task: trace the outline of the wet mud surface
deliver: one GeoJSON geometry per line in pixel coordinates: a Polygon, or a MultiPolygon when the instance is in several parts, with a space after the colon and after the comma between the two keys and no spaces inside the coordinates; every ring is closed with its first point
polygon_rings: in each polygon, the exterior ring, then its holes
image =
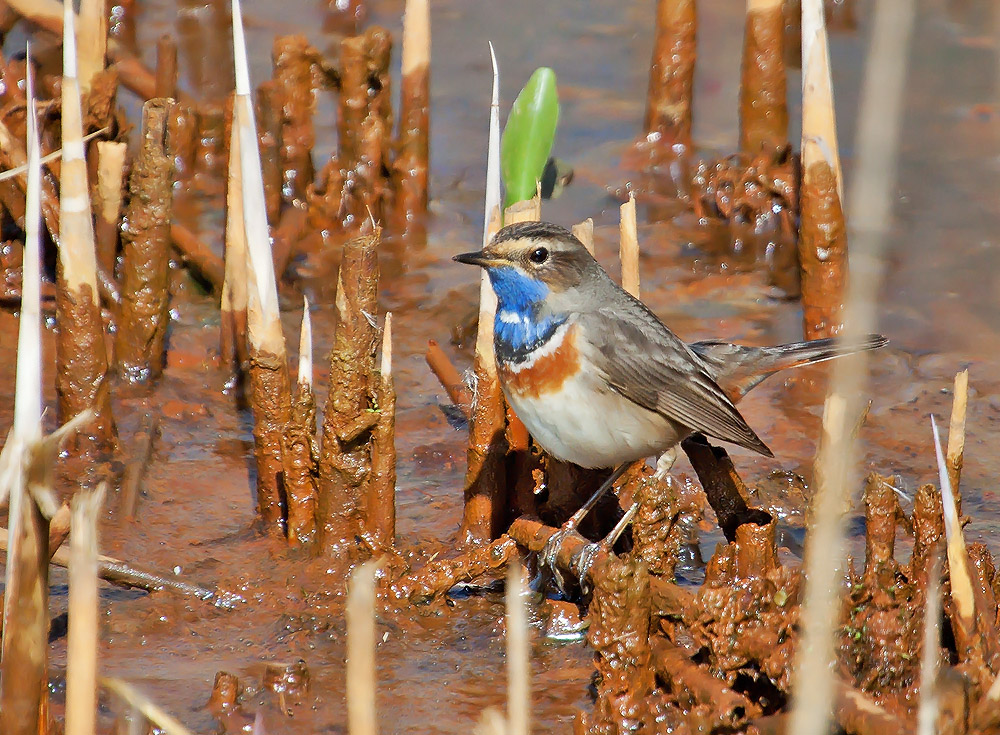
{"type": "MultiPolygon", "coordinates": [[[[123,464],[151,414],[159,415],[159,431],[131,521],[112,507],[102,526],[101,553],[243,595],[248,603],[231,612],[189,599],[102,586],[101,673],[130,679],[195,731],[211,732],[219,720],[208,705],[217,671],[239,678],[243,714],[262,706],[268,732],[344,732],[344,559],[314,557],[256,531],[251,419],[218,367],[219,317],[217,300],[183,271],[173,270],[166,367],[154,386],[114,386],[113,397],[123,464]],[[265,684],[265,663],[293,664],[302,659],[310,684],[281,697],[265,684]]],[[[430,206],[426,232],[405,239],[386,237],[379,249],[379,312],[393,311],[397,468],[397,547],[413,568],[451,549],[462,518],[468,430],[423,358],[433,338],[461,371],[472,367],[472,339],[448,342],[476,317],[479,279],[449,259],[480,242],[489,74],[488,39],[497,44],[504,110],[536,65],[557,70],[562,108],[555,154],[574,168],[574,180],[559,199],[543,202],[543,219],[569,225],[593,216],[597,257],[617,278],[618,206],[630,188],[652,188],[636,167],[632,144],[642,133],[654,4],[538,3],[473,4],[451,0],[433,3],[430,206]]],[[[898,190],[879,309],[879,328],[892,343],[872,357],[871,411],[863,433],[863,468],[894,476],[907,515],[922,484],[936,481],[928,414],[948,416],[954,372],[970,367],[970,398],[962,496],[967,539],[1000,553],[997,444],[1000,434],[1000,255],[995,226],[1000,213],[1000,132],[996,77],[1000,15],[987,6],[941,0],[926,5],[917,22],[913,53],[905,110],[898,190]]],[[[505,693],[502,593],[488,589],[385,617],[378,623],[378,721],[385,732],[466,733],[485,707],[503,704],[505,693]]],[[[802,306],[774,286],[762,257],[748,258],[736,243],[720,250],[686,205],[666,195],[640,200],[638,217],[643,299],[683,338],[775,343],[801,338],[802,306]]],[[[741,402],[741,411],[778,457],[773,461],[733,449],[733,462],[776,521],[783,565],[795,564],[808,491],[779,470],[810,476],[828,371],[821,365],[770,379],[741,402]]],[[[151,67],[160,34],[176,35],[182,92],[218,107],[220,124],[231,82],[227,2],[154,1],[137,8],[133,45],[151,67]]],[[[692,138],[708,160],[736,150],[739,55],[745,17],[721,0],[700,2],[692,138]]],[[[340,253],[325,234],[312,232],[300,242],[281,294],[285,341],[296,345],[303,292],[312,303],[316,396],[326,396],[336,320],[334,297],[340,253]]],[[[545,640],[535,619],[532,649],[533,720],[538,731],[567,731],[578,710],[590,711],[594,651],[582,643],[545,640]]],[[[321,3],[253,1],[245,6],[252,77],[259,82],[269,77],[274,36],[301,33],[327,59],[339,54],[341,26],[321,3]]],[[[221,255],[225,183],[224,145],[207,140],[174,192],[175,217],[221,255]]],[[[861,6],[857,28],[830,35],[843,164],[850,187],[851,144],[867,34],[868,8],[861,6]]],[[[677,575],[699,583],[722,535],[714,521],[694,518],[674,546],[690,549],[677,575]]],[[[5,308],[0,311],[0,341],[10,359],[0,360],[0,428],[11,424],[17,317],[5,308]]],[[[320,93],[313,118],[313,163],[319,169],[335,149],[337,121],[334,97],[320,93]]],[[[370,3],[367,17],[400,38],[402,4],[370,3]]],[[[49,650],[58,706],[66,638],[56,636],[49,650]]],[[[865,507],[859,503],[852,527],[851,553],[864,556],[865,507]]],[[[53,614],[66,608],[65,572],[53,570],[53,614]]],[[[642,586],[623,570],[620,597],[631,600],[642,586]]],[[[694,471],[681,459],[676,503],[685,507],[684,478],[694,471]]],[[[105,703],[99,723],[109,729],[119,705],[105,703]]],[[[44,346],[45,365],[54,365],[55,341],[50,330],[44,346]]],[[[56,405],[53,375],[45,374],[46,406],[56,405]]],[[[140,109],[134,97],[121,93],[134,124],[140,109]]],[[[237,712],[224,720],[230,733],[245,723],[237,712]]],[[[800,110],[789,107],[794,141],[800,110]]],[[[66,477],[92,476],[69,464],[66,477]]],[[[796,70],[789,70],[789,90],[800,83],[796,70]]],[[[879,662],[857,661],[858,669],[876,669],[879,662]]],[[[607,661],[627,652],[601,650],[607,661]]],[[[398,42],[390,68],[398,74],[398,42]]]]}

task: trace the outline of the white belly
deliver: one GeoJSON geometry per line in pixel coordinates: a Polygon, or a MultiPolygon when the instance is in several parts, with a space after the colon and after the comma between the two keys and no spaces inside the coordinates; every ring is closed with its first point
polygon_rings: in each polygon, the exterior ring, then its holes
{"type": "Polygon", "coordinates": [[[677,444],[680,439],[678,427],[668,420],[629,401],[592,376],[580,374],[563,382],[560,390],[527,400],[504,387],[504,393],[510,405],[539,445],[557,459],[574,463],[586,468],[607,468],[659,454],[677,444]]]}

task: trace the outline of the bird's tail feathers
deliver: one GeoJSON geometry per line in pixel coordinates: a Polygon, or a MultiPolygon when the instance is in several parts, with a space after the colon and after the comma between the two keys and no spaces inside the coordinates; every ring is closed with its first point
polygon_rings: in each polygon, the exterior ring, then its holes
{"type": "Polygon", "coordinates": [[[839,338],[828,338],[787,344],[764,349],[769,364],[760,366],[770,372],[811,364],[859,352],[881,348],[888,343],[888,339],[878,334],[870,334],[856,342],[845,342],[839,338]]]}

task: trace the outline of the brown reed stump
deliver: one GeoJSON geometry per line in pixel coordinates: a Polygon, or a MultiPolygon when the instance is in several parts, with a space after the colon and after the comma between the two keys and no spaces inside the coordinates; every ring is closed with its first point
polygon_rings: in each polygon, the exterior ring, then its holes
{"type": "Polygon", "coordinates": [[[169,259],[173,161],[167,138],[167,124],[174,105],[173,100],[158,98],[144,103],[142,144],[130,178],[130,199],[123,226],[122,307],[116,350],[117,369],[124,378],[134,381],[142,381],[160,377],[165,363],[165,340],[169,317],[169,259]]]}
{"type": "Polygon", "coordinates": [[[313,119],[316,109],[316,90],[321,84],[319,66],[322,58],[319,53],[303,35],[278,36],[274,42],[272,51],[274,90],[277,94],[279,118],[281,128],[280,147],[280,164],[283,171],[283,188],[288,200],[304,200],[307,187],[313,180],[315,173],[312,157],[312,150],[315,144],[315,134],[313,119]]]}
{"type": "Polygon", "coordinates": [[[289,541],[300,544],[309,544],[317,539],[317,470],[319,454],[316,439],[316,406],[311,383],[299,380],[292,398],[290,418],[283,435],[283,469],[287,503],[287,533],[289,541]]]}
{"type": "Polygon", "coordinates": [[[748,0],[744,41],[740,95],[740,150],[754,156],[762,147],[779,148],[787,143],[788,133],[787,91],[784,55],[784,40],[785,26],[782,0],[748,0]]]}
{"type": "Polygon", "coordinates": [[[378,270],[377,250],[382,232],[377,227],[373,234],[360,236],[345,243],[338,282],[336,301],[338,321],[330,354],[329,392],[325,408],[319,470],[319,520],[324,547],[328,551],[355,550],[355,540],[364,531],[364,493],[371,471],[371,444],[373,431],[379,419],[375,355],[378,333],[376,325],[378,270]]]}
{"type": "Polygon", "coordinates": [[[506,461],[508,446],[505,431],[505,403],[496,373],[489,369],[483,356],[477,353],[474,363],[475,384],[476,388],[469,425],[470,433],[464,489],[464,505],[459,537],[461,545],[473,545],[488,542],[499,534],[506,513],[507,485],[506,461]]]}
{"type": "Polygon", "coordinates": [[[345,214],[345,225],[355,227],[368,217],[369,209],[378,219],[388,187],[385,162],[388,158],[388,136],[392,128],[390,61],[392,45],[391,35],[383,28],[372,26],[362,35],[344,38],[341,45],[341,87],[338,123],[338,157],[343,183],[341,208],[345,214]]]}
{"type": "Polygon", "coordinates": [[[591,624],[588,634],[588,642],[594,650],[597,673],[597,699],[590,719],[590,733],[613,735],[653,727],[651,699],[655,683],[649,644],[650,622],[650,579],[645,567],[637,562],[609,555],[592,575],[594,591],[590,609],[591,624]]]}
{"type": "Polygon", "coordinates": [[[396,470],[395,425],[396,395],[391,365],[391,317],[387,315],[387,322],[383,342],[383,355],[381,369],[379,373],[377,394],[378,420],[372,432],[371,469],[365,500],[366,533],[371,546],[376,549],[390,548],[394,545],[396,524],[395,496],[397,475],[396,470]]]}
{"type": "Polygon", "coordinates": [[[285,149],[283,141],[283,114],[282,105],[283,95],[274,80],[268,80],[259,85],[256,92],[255,103],[256,118],[258,127],[258,143],[260,151],[262,177],[264,186],[265,202],[268,222],[273,225],[277,223],[281,211],[286,168],[285,149]]]}
{"type": "Polygon", "coordinates": [[[650,70],[647,104],[644,126],[647,136],[654,136],[664,147],[677,143],[687,146],[691,144],[693,85],[696,54],[695,44],[697,24],[695,0],[659,0],[657,4],[655,41],[650,70]]]}
{"type": "Polygon", "coordinates": [[[408,0],[404,18],[402,73],[400,96],[400,119],[394,167],[394,177],[397,218],[402,222],[426,211],[428,202],[430,75],[430,28],[428,0],[408,0]]]}
{"type": "Polygon", "coordinates": [[[842,330],[842,310],[847,278],[847,233],[837,177],[834,169],[819,149],[819,143],[807,141],[803,156],[803,181],[800,199],[801,211],[799,250],[801,269],[801,286],[805,339],[814,339],[837,336],[842,330]]]}

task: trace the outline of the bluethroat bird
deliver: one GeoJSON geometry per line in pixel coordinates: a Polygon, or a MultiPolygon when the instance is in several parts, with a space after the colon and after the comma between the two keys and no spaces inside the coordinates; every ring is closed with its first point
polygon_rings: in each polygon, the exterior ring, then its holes
{"type": "MultiPolygon", "coordinates": [[[[498,375],[505,398],[539,445],[553,457],[587,468],[618,468],[583,508],[567,522],[542,559],[550,563],[561,539],[570,532],[632,462],[672,451],[686,437],[696,432],[773,457],[772,453],[734,406],[749,390],[777,371],[883,346],[888,341],[880,335],[869,335],[861,344],[845,345],[831,338],[762,348],[712,341],[687,344],[676,336],[643,303],[616,285],[580,241],[564,228],[544,222],[526,222],[503,227],[482,251],[454,256],[456,261],[486,268],[498,302],[494,325],[494,343],[498,375]]],[[[616,530],[619,534],[631,516],[630,512],[616,530]]]]}

